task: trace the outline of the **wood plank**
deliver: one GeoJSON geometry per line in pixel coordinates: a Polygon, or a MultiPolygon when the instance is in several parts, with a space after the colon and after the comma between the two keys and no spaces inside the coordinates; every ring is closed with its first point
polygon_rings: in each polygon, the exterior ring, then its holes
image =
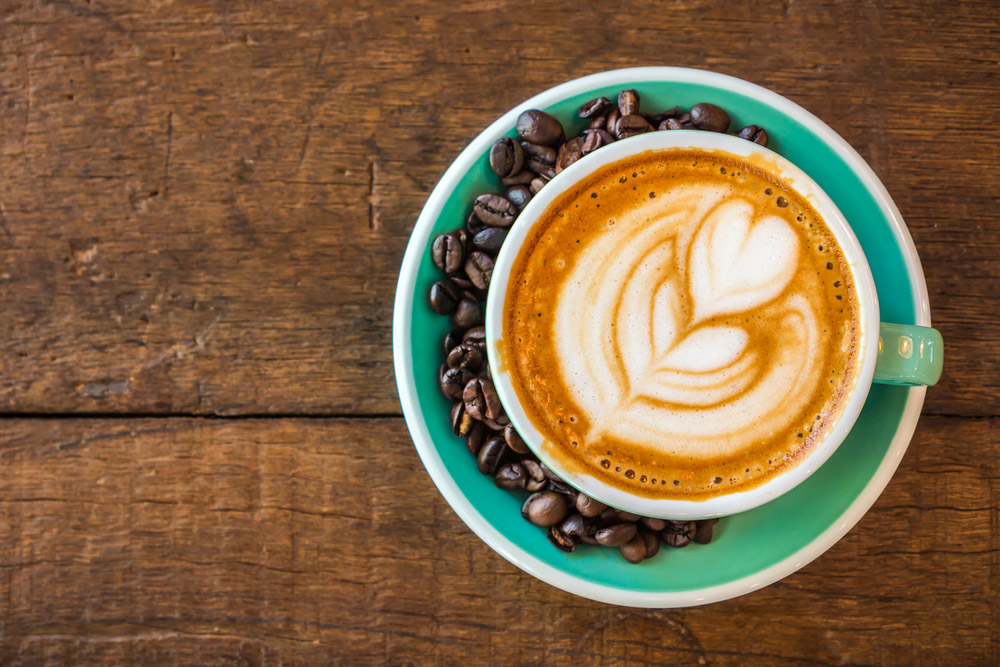
{"type": "Polygon", "coordinates": [[[401,419],[282,420],[162,419],[3,420],[0,444],[0,663],[11,665],[95,662],[252,664],[345,663],[658,664],[995,664],[1000,655],[999,419],[924,418],[897,475],[867,517],[827,554],[781,582],[748,596],[700,608],[666,611],[625,609],[587,601],[538,582],[507,563],[473,535],[445,504],[420,464],[401,419]]]}
{"type": "Polygon", "coordinates": [[[637,64],[676,64],[714,69],[756,81],[801,102],[854,144],[884,180],[905,215],[924,261],[936,321],[949,344],[945,379],[928,397],[928,412],[995,416],[1000,399],[996,272],[1000,249],[994,194],[1000,190],[996,63],[994,2],[847,4],[815,1],[767,5],[675,3],[666,18],[650,7],[556,2],[527,11],[517,3],[443,4],[420,0],[392,9],[369,1],[247,4],[189,0],[147,6],[115,0],[99,2],[23,0],[4,4],[0,32],[0,411],[63,412],[397,414],[391,367],[390,320],[396,274],[409,231],[432,185],[463,146],[498,114],[535,92],[578,74],[637,64]]]}

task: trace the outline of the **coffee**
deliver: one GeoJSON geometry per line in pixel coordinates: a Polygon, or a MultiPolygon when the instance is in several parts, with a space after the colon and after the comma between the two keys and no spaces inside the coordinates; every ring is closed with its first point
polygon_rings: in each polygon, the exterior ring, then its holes
{"type": "Polygon", "coordinates": [[[826,436],[840,416],[856,382],[860,357],[860,308],[848,262],[822,217],[765,162],[711,150],[649,151],[603,167],[558,197],[543,213],[519,251],[509,278],[502,334],[502,366],[508,369],[518,399],[535,428],[544,436],[547,454],[571,471],[588,474],[639,497],[697,500],[750,489],[795,466],[826,436]]]}

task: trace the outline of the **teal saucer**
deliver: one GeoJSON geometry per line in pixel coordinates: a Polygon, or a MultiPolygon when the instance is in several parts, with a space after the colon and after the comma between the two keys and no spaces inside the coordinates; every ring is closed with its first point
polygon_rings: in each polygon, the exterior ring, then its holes
{"type": "Polygon", "coordinates": [[[429,245],[434,235],[460,228],[476,195],[501,189],[488,164],[488,149],[499,136],[512,135],[517,116],[526,108],[541,108],[557,116],[573,135],[584,126],[574,113],[581,103],[601,95],[614,99],[623,87],[635,88],[641,94],[643,110],[652,111],[710,101],[728,110],[737,128],[752,123],[768,129],[769,147],[798,165],[828,193],[848,220],[861,243],[874,275],[883,321],[931,325],[926,288],[915,248],[899,213],[881,182],[853,149],[818,118],[778,94],[739,79],[701,70],[658,67],[617,70],[589,76],[557,86],[523,103],[492,124],[461,153],[432,192],[416,224],[403,261],[395,299],[393,339],[395,372],[404,414],[418,453],[436,485],[457,514],[488,544],[516,566],[561,589],[597,600],[629,606],[674,607],[697,605],[745,594],[790,574],[822,554],[857,523],[886,486],[912,438],[926,389],[874,384],[852,433],[819,470],[789,493],[756,509],[721,520],[711,544],[664,550],[639,565],[629,565],[616,550],[584,546],[566,555],[550,545],[544,531],[526,522],[518,512],[524,495],[501,490],[479,472],[463,441],[452,434],[448,416],[450,404],[437,390],[437,370],[441,360],[441,341],[451,324],[428,308],[425,293],[439,275],[430,258],[429,245]]]}

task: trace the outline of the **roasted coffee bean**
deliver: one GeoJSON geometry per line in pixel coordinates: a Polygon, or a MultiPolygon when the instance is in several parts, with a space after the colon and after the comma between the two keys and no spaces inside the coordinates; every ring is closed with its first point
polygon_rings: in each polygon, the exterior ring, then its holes
{"type": "Polygon", "coordinates": [[[633,539],[637,533],[637,526],[633,523],[623,523],[598,529],[594,536],[598,543],[604,546],[617,547],[624,545],[633,539]]]}
{"type": "Polygon", "coordinates": [[[637,114],[629,114],[621,117],[616,126],[616,136],[621,139],[652,131],[654,129],[645,118],[637,114]]]}
{"type": "Polygon", "coordinates": [[[607,121],[606,117],[602,115],[592,118],[588,125],[588,130],[605,129],[607,121]]]}
{"type": "Polygon", "coordinates": [[[487,227],[476,215],[475,210],[475,206],[469,214],[466,221],[465,227],[469,235],[473,236],[487,227]]]}
{"type": "MultiPolygon", "coordinates": [[[[481,422],[472,419],[472,424],[466,438],[466,443],[469,450],[474,456],[478,455],[480,449],[490,434],[489,429],[481,422]]],[[[464,401],[455,405],[462,405],[464,411],[464,401]]]]}
{"type": "Polygon", "coordinates": [[[585,131],[583,138],[583,143],[581,147],[581,154],[586,155],[611,142],[611,136],[602,130],[594,130],[592,131],[585,131]]]}
{"type": "Polygon", "coordinates": [[[607,110],[611,108],[613,104],[610,99],[603,97],[598,97],[587,102],[580,106],[578,110],[578,117],[585,119],[603,116],[607,110]]]}
{"type": "Polygon", "coordinates": [[[696,528],[692,540],[700,544],[707,544],[712,541],[713,533],[713,527],[718,521],[718,519],[708,519],[704,520],[696,521],[696,528]]]}
{"type": "Polygon", "coordinates": [[[509,447],[515,452],[519,454],[525,455],[530,453],[530,450],[524,441],[514,428],[512,424],[508,424],[504,430],[504,436],[509,447]]]}
{"type": "Polygon", "coordinates": [[[472,240],[472,245],[479,250],[496,255],[506,237],[508,229],[500,227],[489,227],[475,235],[472,240]]]}
{"type": "Polygon", "coordinates": [[[562,482],[562,479],[544,463],[540,463],[541,467],[544,474],[548,480],[553,481],[562,482]]]}
{"type": "Polygon", "coordinates": [[[607,506],[605,509],[601,511],[597,518],[601,526],[609,526],[618,524],[620,521],[618,517],[618,510],[607,506]]]}
{"type": "Polygon", "coordinates": [[[556,165],[556,173],[558,173],[578,160],[583,156],[582,148],[585,140],[581,137],[576,137],[569,141],[560,148],[557,158],[556,165]]]}
{"type": "MultiPolygon", "coordinates": [[[[652,126],[657,127],[669,118],[674,118],[680,115],[680,108],[676,106],[675,107],[657,114],[653,114],[646,116],[647,120],[652,126]]],[[[660,129],[665,129],[661,127],[660,129]]]]}
{"type": "Polygon", "coordinates": [[[540,496],[542,492],[533,492],[526,498],[522,504],[521,509],[521,514],[524,519],[530,521],[529,514],[528,510],[531,504],[536,498],[540,496]]]}
{"type": "MultiPolygon", "coordinates": [[[[441,234],[433,240],[432,247],[432,260],[439,269],[449,274],[455,273],[461,268],[465,258],[465,245],[456,233],[441,234]]],[[[464,236],[464,230],[460,230],[464,236]]]]}
{"type": "Polygon", "coordinates": [[[449,368],[462,368],[474,373],[478,372],[481,368],[485,358],[482,350],[475,346],[460,344],[453,348],[447,356],[446,363],[449,368]]]}
{"type": "Polygon", "coordinates": [[[477,456],[477,463],[479,471],[483,474],[493,476],[497,471],[500,466],[506,450],[506,445],[502,438],[498,436],[493,436],[486,440],[481,447],[477,456]]]}
{"type": "Polygon", "coordinates": [[[575,497],[578,493],[575,489],[565,482],[561,480],[556,480],[550,479],[548,482],[548,489],[557,492],[573,499],[575,505],[575,497]]]}
{"type": "Polygon", "coordinates": [[[467,412],[475,419],[482,420],[496,420],[502,413],[502,407],[494,385],[488,378],[473,378],[465,386],[462,397],[465,403],[467,412]]]}
{"type": "Polygon", "coordinates": [[[470,327],[478,325],[482,323],[482,311],[478,300],[466,294],[456,307],[451,319],[452,325],[460,327],[470,327]]]}
{"type": "Polygon", "coordinates": [[[600,544],[593,535],[583,535],[579,537],[580,543],[595,546],[600,546],[600,544]]]}
{"type": "Polygon", "coordinates": [[[618,510],[618,516],[619,520],[623,522],[629,522],[633,523],[639,521],[640,517],[639,515],[622,510],[618,510]]]}
{"type": "Polygon", "coordinates": [[[496,419],[485,418],[482,420],[484,424],[492,430],[501,433],[509,422],[509,419],[506,414],[501,413],[496,419]]]}
{"type": "Polygon", "coordinates": [[[666,130],[675,130],[684,129],[681,123],[675,118],[668,118],[660,123],[657,129],[661,131],[666,130]]]}
{"type": "Polygon", "coordinates": [[[520,462],[525,469],[528,476],[525,488],[530,492],[534,492],[542,490],[547,484],[548,480],[544,475],[542,471],[541,466],[538,462],[531,459],[524,459],[520,462]]]}
{"type": "Polygon", "coordinates": [[[728,128],[730,124],[730,118],[727,112],[714,104],[706,103],[699,103],[692,107],[690,113],[690,118],[693,125],[699,129],[708,131],[721,132],[725,132],[728,128]]]}
{"type": "Polygon", "coordinates": [[[637,564],[646,558],[646,553],[647,549],[645,540],[642,535],[637,534],[628,542],[620,546],[619,549],[622,556],[629,562],[633,564],[637,564]]]}
{"type": "Polygon", "coordinates": [[[661,542],[659,534],[655,532],[640,528],[639,533],[645,541],[646,551],[646,558],[652,558],[660,549],[661,542]]]}
{"type": "Polygon", "coordinates": [[[459,368],[449,368],[445,365],[442,365],[439,370],[439,385],[443,394],[447,397],[456,400],[462,400],[465,387],[474,376],[469,371],[459,368]]]}
{"type": "Polygon", "coordinates": [[[503,137],[494,143],[489,154],[489,162],[494,173],[501,178],[510,177],[520,172],[524,163],[524,154],[519,142],[509,137],[503,137]]]}
{"type": "Polygon", "coordinates": [[[561,123],[554,117],[543,111],[535,109],[531,109],[522,113],[518,118],[516,125],[517,132],[525,141],[545,145],[556,145],[564,140],[564,132],[561,123]]]}
{"type": "Polygon", "coordinates": [[[592,498],[586,494],[580,493],[576,499],[576,509],[585,517],[596,517],[608,507],[605,504],[592,498]]]}
{"type": "Polygon", "coordinates": [[[537,177],[531,181],[529,188],[532,194],[536,194],[545,186],[548,181],[545,178],[537,177]]]}
{"type": "Polygon", "coordinates": [[[432,309],[437,313],[443,315],[448,315],[454,312],[462,296],[458,287],[451,279],[446,279],[435,282],[431,287],[428,294],[429,303],[432,309]]]}
{"type": "Polygon", "coordinates": [[[617,136],[617,127],[621,114],[617,108],[613,108],[606,118],[605,130],[612,136],[617,136]]]}
{"type": "MultiPolygon", "coordinates": [[[[588,526],[583,516],[578,513],[571,514],[559,524],[559,529],[569,536],[579,536],[588,530],[588,526]]],[[[592,529],[591,533],[596,532],[592,529]]]]}
{"type": "Polygon", "coordinates": [[[553,147],[527,142],[521,143],[525,153],[526,167],[546,179],[551,179],[554,175],[558,151],[553,147]]]}
{"type": "Polygon", "coordinates": [[[627,116],[639,113],[640,98],[638,92],[632,89],[620,91],[617,100],[618,110],[623,118],[627,116]]]}
{"type": "Polygon", "coordinates": [[[527,509],[528,518],[533,524],[546,527],[555,525],[562,521],[568,514],[568,508],[565,496],[551,491],[535,494],[527,509]]]}
{"type": "Polygon", "coordinates": [[[500,179],[501,184],[505,186],[524,185],[528,184],[536,175],[535,173],[527,169],[522,169],[520,172],[510,177],[500,179]]]}
{"type": "Polygon", "coordinates": [[[514,185],[507,190],[505,195],[515,206],[519,212],[525,207],[532,196],[530,189],[524,185],[514,185]]]}
{"type": "Polygon", "coordinates": [[[480,348],[485,354],[486,344],[485,326],[475,326],[464,333],[462,340],[463,344],[471,345],[480,348]]]}
{"type": "Polygon", "coordinates": [[[527,480],[527,475],[524,468],[518,463],[506,463],[497,472],[494,478],[494,482],[498,487],[510,490],[518,488],[524,488],[527,480]]]}
{"type": "Polygon", "coordinates": [[[465,271],[472,283],[478,288],[484,290],[488,289],[494,266],[493,259],[483,252],[478,250],[470,253],[464,265],[465,271]]]}
{"type": "Polygon", "coordinates": [[[461,344],[464,331],[460,329],[451,329],[445,336],[443,340],[443,348],[446,356],[457,345],[461,344]]]}
{"type": "Polygon", "coordinates": [[[765,129],[755,125],[750,125],[741,129],[738,134],[741,138],[754,142],[762,146],[767,146],[769,137],[765,129]]]}
{"type": "Polygon", "coordinates": [[[567,535],[556,526],[551,526],[548,532],[548,538],[551,543],[563,552],[571,552],[577,547],[577,542],[575,538],[567,535]]]}
{"type": "Polygon", "coordinates": [[[486,225],[500,227],[507,227],[511,225],[518,212],[514,204],[501,195],[489,193],[478,196],[473,209],[477,218],[486,225]]]}
{"type": "Polygon", "coordinates": [[[648,517],[643,517],[639,520],[644,526],[655,532],[660,532],[666,527],[666,523],[663,519],[648,517]]]}
{"type": "Polygon", "coordinates": [[[691,521],[667,521],[667,526],[661,534],[665,543],[669,546],[676,548],[680,548],[689,545],[695,532],[695,522],[691,521]]]}
{"type": "Polygon", "coordinates": [[[472,431],[473,425],[477,423],[466,413],[462,402],[457,402],[453,404],[450,415],[453,433],[459,437],[467,437],[472,431]]]}

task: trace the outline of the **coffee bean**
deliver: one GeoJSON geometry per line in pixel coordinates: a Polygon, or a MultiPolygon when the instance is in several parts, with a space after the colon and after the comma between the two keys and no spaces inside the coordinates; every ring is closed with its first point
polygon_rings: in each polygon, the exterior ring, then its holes
{"type": "Polygon", "coordinates": [[[481,447],[477,456],[477,465],[480,472],[485,475],[494,476],[500,466],[506,450],[506,445],[502,438],[498,436],[493,436],[486,440],[481,447]]]}
{"type": "Polygon", "coordinates": [[[551,491],[547,491],[535,495],[527,509],[529,521],[535,525],[547,527],[557,524],[563,520],[569,512],[565,496],[551,491]]]}
{"type": "Polygon", "coordinates": [[[692,520],[687,522],[681,521],[667,521],[667,526],[661,534],[665,543],[669,546],[676,548],[680,548],[689,545],[695,532],[695,524],[692,520]]]}
{"type": "Polygon", "coordinates": [[[704,520],[696,521],[696,527],[693,539],[696,542],[700,544],[707,544],[712,541],[713,533],[713,527],[718,521],[718,519],[708,519],[704,520]]]}
{"type": "Polygon", "coordinates": [[[637,522],[641,518],[639,515],[622,510],[618,510],[618,516],[619,520],[623,522],[637,522]]]}
{"type": "Polygon", "coordinates": [[[641,517],[640,522],[646,527],[655,532],[661,532],[666,526],[666,521],[657,518],[647,517],[641,517]]]}
{"type": "Polygon", "coordinates": [[[482,313],[481,306],[476,298],[465,295],[456,307],[451,319],[453,325],[461,327],[470,327],[478,325],[482,322],[482,313]]]}
{"type": "MultiPolygon", "coordinates": [[[[523,210],[532,196],[530,189],[524,185],[514,185],[507,190],[505,195],[515,206],[519,212],[523,210]]],[[[530,179],[526,182],[530,183],[530,179]]]]}
{"type": "Polygon", "coordinates": [[[767,146],[768,140],[768,134],[766,130],[756,125],[750,125],[741,129],[738,134],[741,138],[754,142],[762,146],[767,146]]]}
{"type": "Polygon", "coordinates": [[[702,130],[718,132],[725,132],[728,128],[730,124],[730,118],[727,112],[714,104],[706,103],[700,103],[695,105],[691,108],[690,115],[691,121],[695,127],[702,130]]]}
{"type": "Polygon", "coordinates": [[[528,476],[525,488],[530,492],[540,491],[546,486],[548,481],[543,474],[540,464],[536,461],[529,459],[524,459],[520,462],[525,469],[528,476]]]}
{"type": "MultiPolygon", "coordinates": [[[[433,240],[432,247],[432,260],[438,268],[446,273],[451,274],[459,270],[464,262],[465,256],[465,244],[457,233],[441,234],[433,240]]],[[[464,237],[464,230],[460,230],[464,237]]]]}
{"type": "Polygon", "coordinates": [[[530,184],[530,191],[534,194],[541,190],[548,181],[540,177],[539,177],[532,180],[530,184]]]}
{"type": "Polygon", "coordinates": [[[619,112],[623,118],[632,115],[639,113],[639,105],[640,99],[639,94],[634,90],[631,89],[627,90],[622,90],[619,94],[617,100],[619,112]]]}
{"type": "Polygon", "coordinates": [[[449,368],[462,368],[474,373],[478,372],[481,368],[485,358],[482,350],[474,346],[460,344],[453,348],[446,357],[446,363],[449,368]]]}
{"type": "Polygon", "coordinates": [[[533,492],[526,498],[522,504],[521,509],[521,514],[524,519],[530,521],[529,514],[528,510],[531,504],[536,498],[540,496],[542,492],[533,492]]]}
{"type": "Polygon", "coordinates": [[[582,535],[578,538],[581,543],[594,546],[600,546],[600,544],[593,535],[582,535]]]}
{"type": "Polygon", "coordinates": [[[584,517],[596,517],[608,507],[605,504],[592,498],[585,494],[581,493],[577,496],[576,503],[576,508],[584,517]]]}
{"type": "Polygon", "coordinates": [[[525,153],[526,166],[539,175],[547,179],[551,179],[555,174],[555,168],[558,155],[558,151],[554,148],[550,146],[535,144],[528,142],[521,143],[525,153]]]}
{"type": "Polygon", "coordinates": [[[647,551],[645,539],[640,534],[636,534],[629,542],[620,546],[619,549],[622,556],[629,562],[633,564],[637,564],[646,558],[646,551],[647,551]]]}
{"type": "Polygon", "coordinates": [[[644,539],[646,548],[646,553],[645,557],[648,559],[654,556],[660,551],[661,541],[659,534],[655,532],[640,528],[639,535],[644,539]]]}
{"type": "Polygon", "coordinates": [[[493,144],[489,156],[490,165],[495,174],[501,178],[510,177],[520,172],[524,163],[524,154],[519,142],[509,137],[502,137],[493,144]]]}
{"type": "Polygon", "coordinates": [[[504,435],[507,443],[511,450],[522,455],[529,454],[530,450],[524,441],[514,428],[512,424],[508,424],[504,430],[504,435]]]}
{"type": "Polygon", "coordinates": [[[462,397],[465,403],[467,412],[475,419],[482,420],[494,420],[502,414],[502,408],[499,397],[493,384],[488,378],[473,378],[465,386],[462,397]]]}
{"type": "Polygon", "coordinates": [[[587,127],[588,130],[605,129],[607,121],[606,117],[602,115],[592,118],[587,127]]]}
{"type": "Polygon", "coordinates": [[[497,472],[493,480],[498,487],[510,490],[518,488],[524,488],[527,480],[527,475],[524,468],[518,463],[506,463],[497,472]]]}
{"type": "Polygon", "coordinates": [[[474,236],[472,240],[472,245],[479,250],[494,255],[498,252],[508,232],[507,228],[497,227],[488,227],[474,236]]]}
{"type": "Polygon", "coordinates": [[[567,535],[556,526],[551,526],[548,532],[548,538],[551,543],[563,552],[571,552],[577,547],[577,542],[575,538],[567,535]]]}
{"type": "Polygon", "coordinates": [[[617,136],[617,127],[621,114],[617,108],[613,108],[609,114],[608,114],[605,126],[605,130],[612,136],[617,136]]]}
{"type": "Polygon", "coordinates": [[[592,534],[597,531],[590,528],[582,515],[578,513],[571,514],[559,524],[559,529],[569,536],[578,537],[589,531],[592,534]]]}
{"type": "Polygon", "coordinates": [[[500,179],[501,184],[505,186],[524,185],[529,183],[537,175],[528,169],[522,169],[520,172],[510,177],[500,179]]]}
{"type": "Polygon", "coordinates": [[[474,346],[485,352],[486,346],[486,335],[484,326],[475,326],[464,333],[462,340],[463,344],[474,346]]]}
{"type": "Polygon", "coordinates": [[[450,419],[453,433],[459,437],[465,437],[471,432],[472,424],[475,423],[466,413],[462,402],[457,402],[453,404],[450,413],[450,419]]]}
{"type": "Polygon", "coordinates": [[[622,523],[602,528],[597,531],[594,536],[598,543],[604,546],[617,547],[624,545],[633,539],[637,533],[637,526],[633,523],[622,523]]]}
{"type": "Polygon", "coordinates": [[[597,518],[601,526],[609,526],[618,524],[620,521],[618,517],[618,512],[615,508],[607,507],[601,511],[597,518]]]}
{"type": "Polygon", "coordinates": [[[571,498],[575,505],[575,497],[578,493],[572,486],[561,480],[556,480],[550,479],[548,482],[548,489],[554,491],[571,498]]]}
{"type": "Polygon", "coordinates": [[[489,193],[478,196],[473,209],[477,218],[486,225],[500,227],[507,227],[511,225],[518,212],[514,204],[501,195],[489,193]]]}
{"type": "Polygon", "coordinates": [[[612,107],[612,101],[605,97],[598,97],[587,102],[580,106],[578,110],[578,117],[586,119],[597,117],[603,117],[606,111],[612,107]]]}
{"type": "Polygon", "coordinates": [[[603,146],[610,143],[614,140],[604,130],[595,130],[591,131],[585,131],[583,143],[581,147],[581,154],[586,155],[603,146]]]}
{"type": "Polygon", "coordinates": [[[476,215],[475,208],[473,205],[473,209],[469,214],[466,220],[465,228],[470,236],[474,236],[487,227],[476,215]]]}
{"type": "Polygon", "coordinates": [[[531,109],[522,113],[518,118],[516,125],[517,133],[525,140],[536,144],[549,145],[556,145],[564,139],[564,132],[561,123],[554,117],[543,111],[535,109],[531,109]]]}
{"type": "Polygon", "coordinates": [[[629,114],[621,117],[617,124],[616,131],[616,136],[621,139],[652,131],[653,127],[649,124],[647,120],[640,115],[636,114],[629,114]]]}
{"type": "MultiPolygon", "coordinates": [[[[653,114],[646,117],[648,122],[653,126],[656,127],[663,123],[666,120],[670,118],[675,118],[680,115],[680,108],[676,106],[675,107],[657,114],[653,114]]],[[[661,127],[660,129],[665,129],[661,127]]]]}
{"type": "Polygon", "coordinates": [[[428,294],[429,305],[437,313],[443,315],[448,315],[454,312],[461,298],[461,293],[455,283],[449,279],[446,279],[435,282],[431,287],[428,294]]]}
{"type": "Polygon", "coordinates": [[[581,137],[577,137],[564,144],[560,149],[557,157],[556,166],[556,173],[558,173],[578,160],[583,156],[582,148],[585,140],[581,137]]]}
{"type": "Polygon", "coordinates": [[[477,250],[470,253],[464,265],[465,271],[472,283],[478,288],[484,290],[488,289],[494,266],[493,260],[485,253],[477,250]]]}
{"type": "Polygon", "coordinates": [[[459,368],[448,368],[446,365],[442,365],[439,370],[439,386],[442,392],[445,396],[454,400],[462,400],[465,387],[474,376],[469,371],[459,368]]]}
{"type": "Polygon", "coordinates": [[[443,340],[443,348],[446,356],[457,345],[461,344],[464,331],[460,329],[451,329],[445,336],[443,340]]]}
{"type": "MultiPolygon", "coordinates": [[[[473,424],[469,428],[468,434],[466,437],[466,443],[469,450],[472,455],[477,456],[479,451],[486,440],[490,435],[489,429],[481,422],[469,418],[473,424]]],[[[464,411],[464,401],[456,404],[462,406],[464,411]]]]}

